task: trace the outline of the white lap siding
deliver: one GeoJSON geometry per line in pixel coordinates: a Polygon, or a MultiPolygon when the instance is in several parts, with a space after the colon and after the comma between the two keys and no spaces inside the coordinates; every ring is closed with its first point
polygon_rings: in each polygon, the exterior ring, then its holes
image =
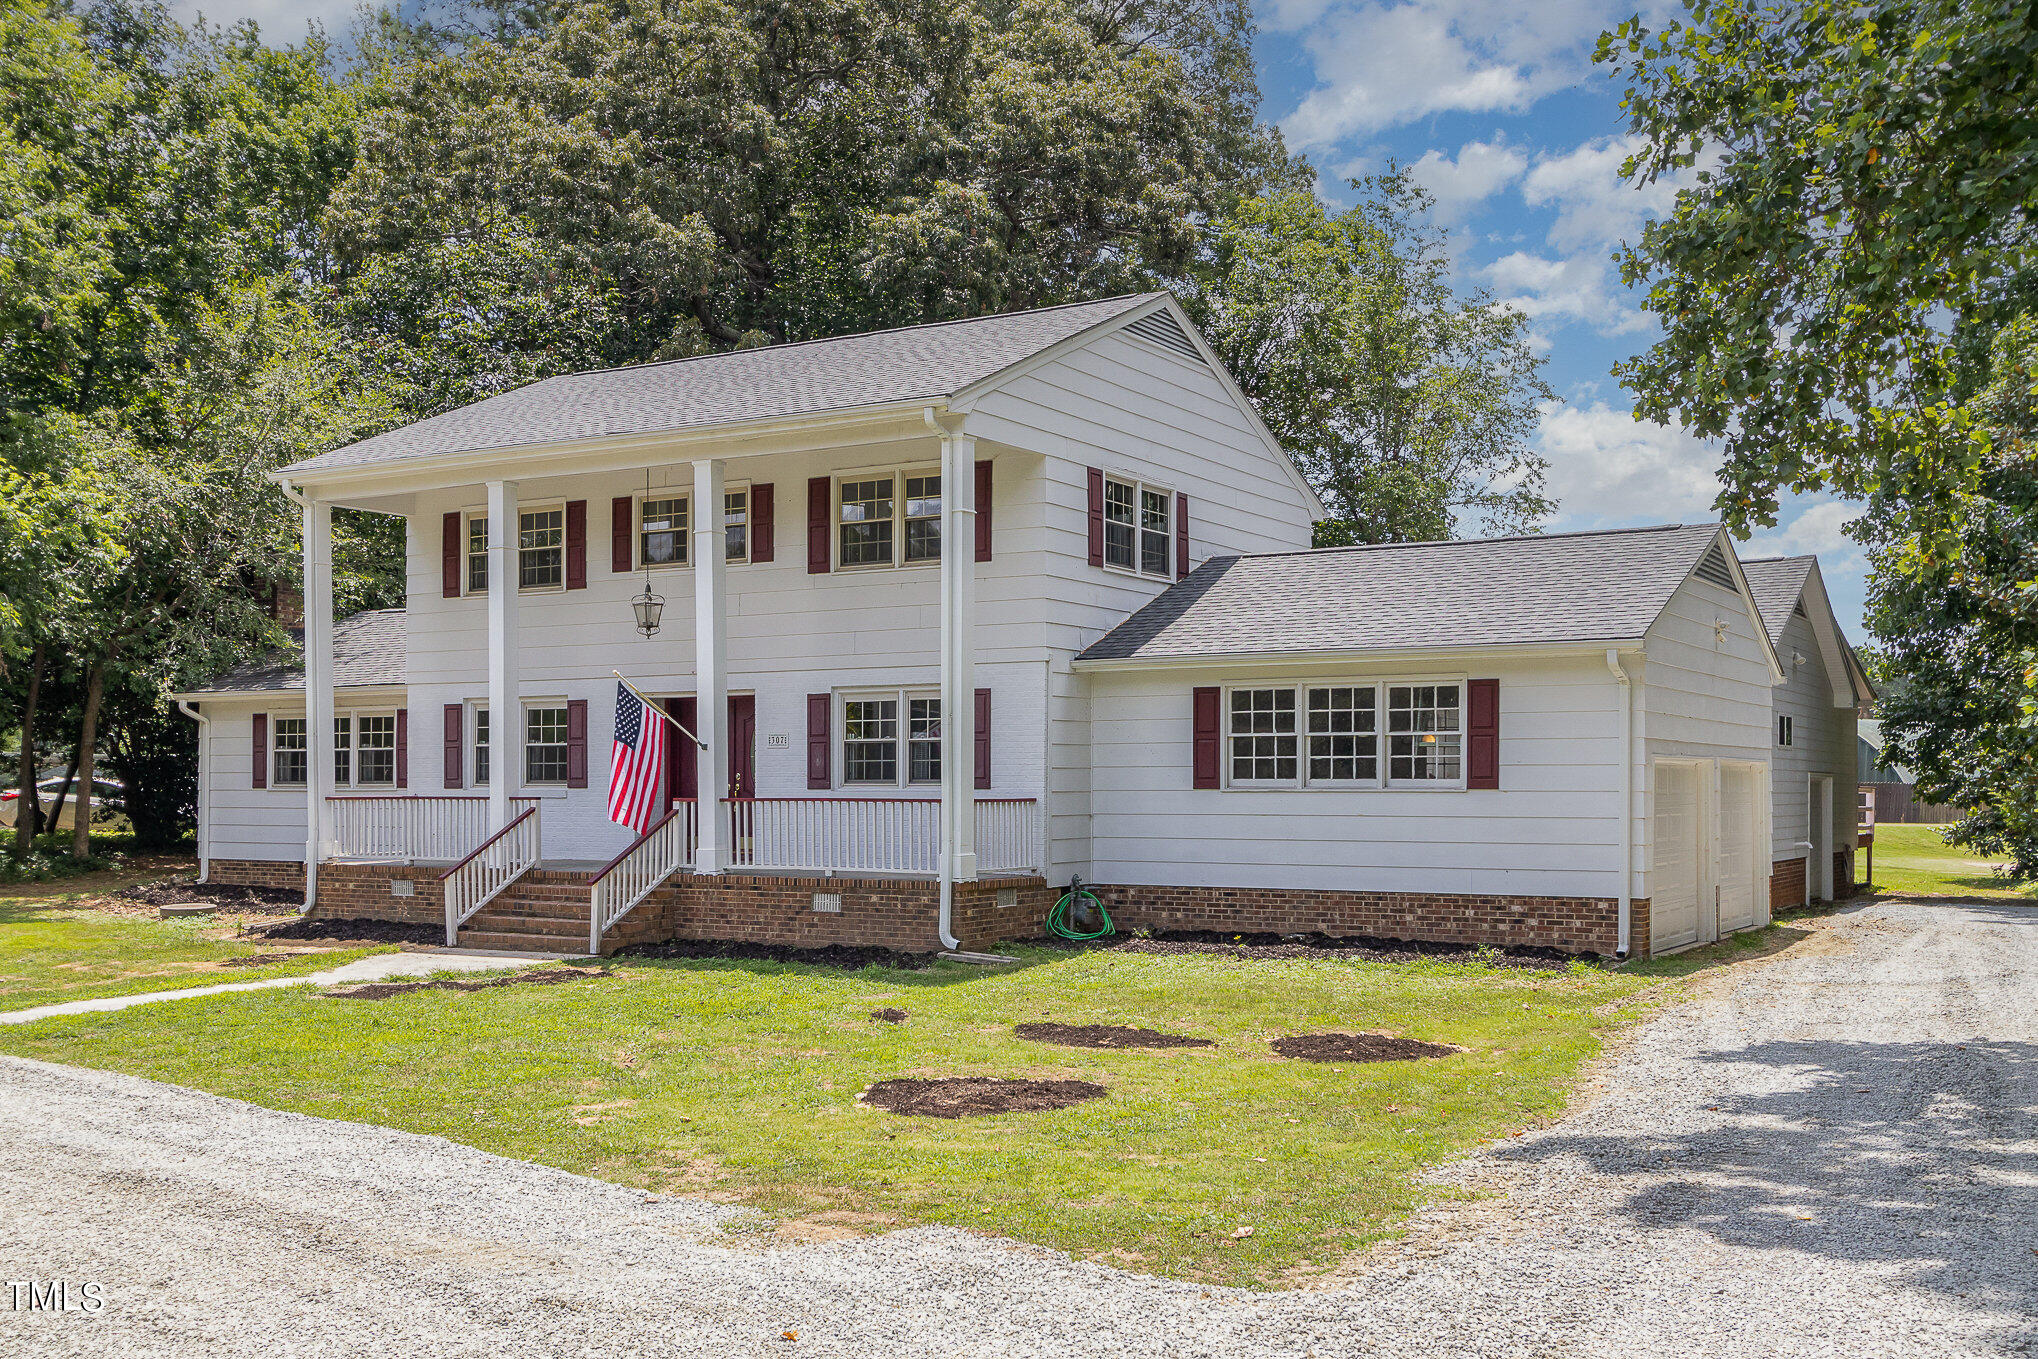
{"type": "Polygon", "coordinates": [[[1804,858],[1803,843],[1811,840],[1809,821],[1809,779],[1814,774],[1833,777],[1833,823],[1827,840],[1836,850],[1852,845],[1855,834],[1858,769],[1856,715],[1851,706],[1834,707],[1835,686],[1845,693],[1845,678],[1830,675],[1810,621],[1794,615],[1786,626],[1778,649],[1788,680],[1774,690],[1774,713],[1791,717],[1794,739],[1789,747],[1775,745],[1774,721],[1771,733],[1774,762],[1774,859],[1780,861],[1804,858]],[[1797,655],[1806,658],[1803,665],[1794,663],[1797,655]]]}
{"type": "Polygon", "coordinates": [[[1093,765],[1091,878],[1102,883],[1609,898],[1618,894],[1619,764],[1617,689],[1600,655],[1425,665],[1419,671],[1379,664],[1328,669],[1090,673],[1089,678],[1093,765]],[[1197,685],[1327,683],[1450,675],[1500,679],[1500,789],[1194,789],[1191,693],[1197,685]]]}

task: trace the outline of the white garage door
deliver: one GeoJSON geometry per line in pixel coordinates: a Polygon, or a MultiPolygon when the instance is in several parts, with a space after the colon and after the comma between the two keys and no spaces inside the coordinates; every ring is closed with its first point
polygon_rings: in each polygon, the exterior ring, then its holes
{"type": "Polygon", "coordinates": [[[1759,896],[1761,823],[1759,799],[1764,782],[1760,765],[1724,764],[1721,771],[1719,897],[1719,932],[1723,934],[1761,924],[1759,896]]]}
{"type": "Polygon", "coordinates": [[[1650,880],[1650,928],[1652,953],[1695,943],[1699,939],[1700,835],[1700,794],[1702,782],[1699,767],[1689,764],[1658,761],[1654,768],[1655,803],[1652,866],[1650,880]]]}

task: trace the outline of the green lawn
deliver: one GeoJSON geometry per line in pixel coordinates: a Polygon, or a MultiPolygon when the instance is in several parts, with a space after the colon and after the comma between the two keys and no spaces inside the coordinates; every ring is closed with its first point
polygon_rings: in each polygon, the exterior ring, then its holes
{"type": "Polygon", "coordinates": [[[1476,1143],[1554,1118],[1581,1063],[1599,1051],[1601,1036],[1649,1003],[1652,979],[1579,967],[1554,974],[1434,961],[1402,965],[1031,951],[1015,967],[849,972],[760,962],[612,960],[612,975],[583,982],[354,1001],[289,989],[190,1001],[175,1017],[145,1007],[0,1030],[0,1050],[158,1078],[282,1109],[409,1129],[647,1189],[706,1193],[755,1206],[795,1235],[933,1222],[982,1229],[1154,1273],[1253,1285],[1292,1281],[1389,1232],[1425,1192],[1415,1175],[1476,1143]],[[857,1092],[887,1076],[953,1075],[1086,1077],[1110,1088],[1108,1098],[1066,1110],[951,1121],[901,1117],[858,1106],[857,1092]],[[1323,1030],[1383,1030],[1468,1048],[1443,1060],[1327,1067],[1276,1057],[1270,1038],[1323,1030]],[[1216,1048],[1106,1052],[1019,1042],[1010,1025],[1035,1019],[1136,1024],[1216,1039],[1216,1048]],[[868,1019],[881,1005],[909,1011],[901,1026],[868,1019]]]}
{"type": "Polygon", "coordinates": [[[79,906],[82,896],[108,889],[103,883],[85,891],[20,895],[22,888],[0,889],[0,1011],[24,1009],[43,1004],[296,974],[338,965],[379,949],[308,952],[285,963],[223,968],[222,961],[255,953],[276,953],[296,946],[233,940],[230,917],[159,921],[145,915],[116,913],[79,906]]]}
{"type": "Polygon", "coordinates": [[[1940,826],[1885,824],[1875,828],[1873,872],[1877,890],[1890,893],[1918,895],[1983,897],[2038,900],[2038,883],[2008,879],[1996,872],[1997,863],[1975,857],[1969,850],[1945,844],[1940,826]]]}

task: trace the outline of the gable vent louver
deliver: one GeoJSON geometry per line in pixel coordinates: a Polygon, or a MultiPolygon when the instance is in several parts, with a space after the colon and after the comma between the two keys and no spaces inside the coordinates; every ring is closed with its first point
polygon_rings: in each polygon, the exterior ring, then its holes
{"type": "Polygon", "coordinates": [[[1126,326],[1128,332],[1200,363],[1204,362],[1203,355],[1170,313],[1164,308],[1126,326]]]}
{"type": "Polygon", "coordinates": [[[1735,588],[1734,580],[1723,553],[1718,545],[1714,544],[1702,557],[1693,573],[1698,577],[1731,590],[1735,588]]]}
{"type": "Polygon", "coordinates": [[[1808,619],[1808,615],[1801,600],[1793,607],[1792,613],[1795,617],[1808,619]]]}

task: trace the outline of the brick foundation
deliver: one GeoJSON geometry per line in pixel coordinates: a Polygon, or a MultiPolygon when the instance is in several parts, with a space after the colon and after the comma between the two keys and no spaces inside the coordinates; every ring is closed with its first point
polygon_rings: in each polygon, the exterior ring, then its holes
{"type": "MultiPolygon", "coordinates": [[[[1289,889],[1110,885],[1094,887],[1120,929],[1199,930],[1376,937],[1402,940],[1480,945],[1545,947],[1564,952],[1614,954],[1618,944],[1618,901],[1613,898],[1574,898],[1289,889]]],[[[1647,900],[1631,902],[1631,943],[1634,956],[1647,956],[1647,900]]]]}
{"type": "Polygon", "coordinates": [[[1806,861],[1803,857],[1773,862],[1770,880],[1770,908],[1772,913],[1802,906],[1805,901],[1806,861]]]}
{"type": "MultiPolygon", "coordinates": [[[[677,939],[728,940],[807,948],[836,944],[920,952],[938,951],[938,885],[928,880],[727,875],[713,878],[677,877],[653,893],[610,931],[603,942],[609,947],[677,939]],[[840,911],[816,911],[815,893],[840,894],[840,911]]],[[[991,879],[955,885],[951,929],[965,949],[986,949],[1004,939],[1035,937],[1055,894],[1042,879],[991,879]],[[1001,908],[996,903],[1001,889],[1017,897],[1014,905],[1001,908]]]]}
{"type": "Polygon", "coordinates": [[[301,890],[304,884],[303,865],[298,862],[214,859],[209,863],[209,880],[217,883],[282,889],[301,890]]]}

